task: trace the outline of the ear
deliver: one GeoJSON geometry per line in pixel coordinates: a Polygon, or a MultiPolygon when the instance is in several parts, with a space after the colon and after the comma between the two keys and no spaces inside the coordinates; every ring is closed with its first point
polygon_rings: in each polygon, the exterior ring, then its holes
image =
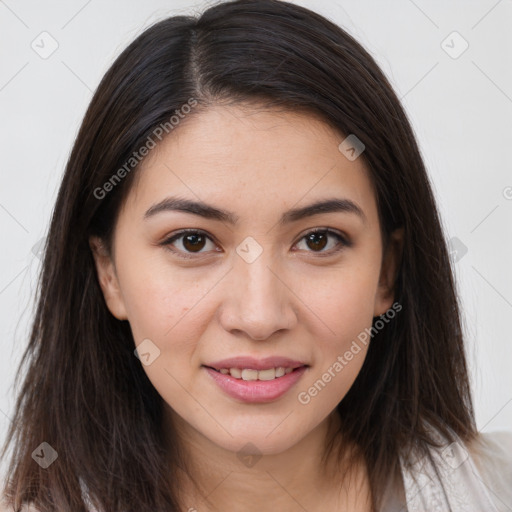
{"type": "Polygon", "coordinates": [[[113,316],[120,320],[127,320],[126,310],[119,284],[114,264],[110,255],[105,247],[103,241],[98,237],[92,235],[89,239],[89,245],[91,249],[95,263],[99,283],[102,290],[105,301],[109,310],[113,316]]]}
{"type": "Polygon", "coordinates": [[[383,255],[381,270],[375,301],[374,316],[376,317],[385,313],[392,305],[394,301],[395,291],[395,282],[402,257],[404,238],[404,228],[399,228],[391,233],[386,249],[383,255]]]}

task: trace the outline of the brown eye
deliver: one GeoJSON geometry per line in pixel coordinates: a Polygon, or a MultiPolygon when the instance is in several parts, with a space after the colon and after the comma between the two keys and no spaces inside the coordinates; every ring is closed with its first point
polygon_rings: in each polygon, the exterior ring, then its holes
{"type": "MultiPolygon", "coordinates": [[[[198,230],[191,229],[187,230],[183,230],[173,235],[161,243],[178,256],[187,259],[193,258],[196,255],[205,254],[212,251],[219,251],[211,238],[203,232],[198,230]],[[209,242],[211,247],[207,248],[209,242]]],[[[306,247],[306,252],[316,253],[320,256],[334,254],[346,247],[350,247],[352,244],[349,240],[331,229],[324,228],[322,229],[316,229],[303,236],[299,242],[305,241],[306,247]],[[335,239],[338,243],[332,243],[335,239]]]]}
{"type": "Polygon", "coordinates": [[[341,235],[329,229],[317,229],[310,232],[303,236],[299,243],[304,240],[307,248],[307,252],[332,254],[346,247],[350,247],[351,243],[341,235]],[[338,243],[331,244],[328,250],[324,250],[332,239],[338,240],[338,243]]]}
{"type": "Polygon", "coordinates": [[[166,246],[180,257],[187,258],[194,257],[189,255],[205,253],[212,249],[215,249],[215,245],[210,237],[201,231],[190,229],[192,230],[183,230],[173,235],[160,244],[166,246]],[[208,245],[208,241],[212,246],[207,250],[202,250],[208,245]]]}
{"type": "Polygon", "coordinates": [[[205,239],[204,235],[200,234],[188,234],[183,236],[183,241],[182,243],[186,250],[194,252],[200,251],[204,247],[205,243],[205,239]]]}
{"type": "Polygon", "coordinates": [[[309,234],[305,237],[307,240],[308,247],[309,247],[315,250],[322,250],[327,245],[328,237],[326,233],[320,232],[314,232],[309,234]]]}

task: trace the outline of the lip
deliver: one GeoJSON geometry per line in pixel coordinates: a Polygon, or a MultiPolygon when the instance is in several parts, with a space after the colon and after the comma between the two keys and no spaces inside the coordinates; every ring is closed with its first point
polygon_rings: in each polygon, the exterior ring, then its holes
{"type": "Polygon", "coordinates": [[[214,368],[218,370],[222,368],[242,368],[260,370],[264,370],[270,368],[284,367],[287,368],[298,368],[302,366],[308,366],[306,363],[279,356],[272,356],[260,359],[249,356],[237,356],[239,357],[230,358],[206,364],[203,366],[214,368]]]}
{"type": "Polygon", "coordinates": [[[256,381],[245,381],[241,379],[237,379],[228,374],[223,374],[207,366],[202,366],[208,374],[219,387],[224,392],[231,397],[245,403],[261,403],[270,402],[276,400],[285,394],[297,383],[309,367],[304,365],[297,367],[291,372],[281,377],[267,381],[254,380],[256,381]]]}

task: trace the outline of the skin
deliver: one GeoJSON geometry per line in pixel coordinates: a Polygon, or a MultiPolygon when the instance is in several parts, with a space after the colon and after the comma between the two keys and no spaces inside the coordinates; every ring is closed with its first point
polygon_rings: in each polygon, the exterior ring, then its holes
{"type": "Polygon", "coordinates": [[[345,137],[311,114],[259,109],[253,105],[215,106],[188,118],[148,156],[122,208],[115,227],[112,256],[107,254],[98,238],[90,238],[99,280],[108,308],[116,318],[129,320],[136,346],[147,338],[160,349],[160,356],[143,368],[165,403],[165,429],[172,424],[180,437],[195,479],[210,500],[206,502],[185,476],[180,486],[184,509],[237,511],[286,510],[334,510],[328,506],[369,511],[367,474],[362,463],[349,467],[351,478],[342,478],[341,469],[320,460],[328,431],[339,420],[334,409],[349,390],[362,366],[367,350],[367,345],[306,405],[299,402],[297,393],[308,390],[366,328],[371,328],[373,317],[383,315],[393,304],[393,287],[400,250],[401,234],[396,232],[384,253],[374,190],[362,157],[350,162],[337,148],[345,137]],[[281,398],[267,404],[243,403],[228,396],[214,383],[201,364],[238,355],[264,356],[281,355],[305,362],[310,366],[299,382],[281,398]],[[175,211],[164,211],[144,220],[144,212],[169,195],[203,201],[238,215],[237,225],[175,211]],[[348,212],[321,213],[281,227],[276,223],[284,211],[332,197],[351,199],[363,210],[365,219],[348,212]],[[200,229],[209,236],[194,250],[182,237],[169,246],[193,258],[183,259],[160,243],[183,228],[200,229]],[[329,228],[349,238],[352,244],[334,253],[340,242],[330,234],[326,246],[316,246],[304,236],[314,228],[329,228]],[[247,236],[255,239],[264,252],[249,264],[235,250],[247,236]],[[236,455],[249,441],[263,457],[249,468],[236,455]]]}

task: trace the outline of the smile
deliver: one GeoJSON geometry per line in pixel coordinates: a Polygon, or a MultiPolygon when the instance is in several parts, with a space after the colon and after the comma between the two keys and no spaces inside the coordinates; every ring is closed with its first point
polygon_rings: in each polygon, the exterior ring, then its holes
{"type": "Polygon", "coordinates": [[[301,378],[309,367],[304,365],[293,368],[289,367],[276,367],[258,370],[250,368],[223,368],[217,369],[207,366],[201,366],[217,386],[228,396],[244,403],[261,403],[274,401],[286,394],[301,378]]]}
{"type": "Polygon", "coordinates": [[[281,367],[271,368],[260,370],[245,368],[244,369],[238,368],[222,368],[218,370],[214,369],[225,375],[229,375],[234,378],[246,381],[251,381],[260,380],[267,381],[282,377],[287,374],[291,373],[294,369],[290,367],[287,368],[281,367]]]}

